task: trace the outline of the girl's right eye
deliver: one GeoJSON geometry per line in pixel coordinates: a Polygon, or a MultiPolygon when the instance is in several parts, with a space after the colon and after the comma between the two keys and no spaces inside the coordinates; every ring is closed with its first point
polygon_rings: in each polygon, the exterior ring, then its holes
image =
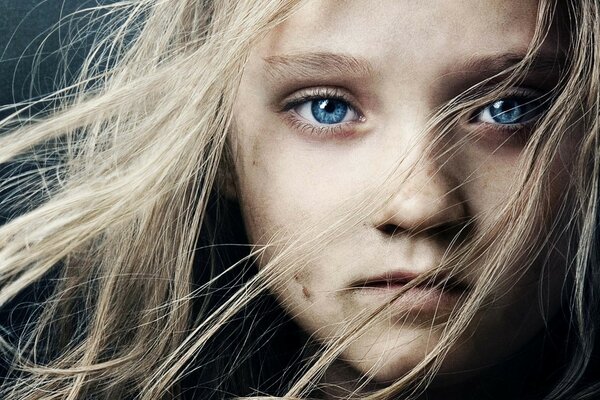
{"type": "Polygon", "coordinates": [[[293,109],[298,115],[307,121],[315,125],[332,125],[361,120],[359,115],[345,100],[334,98],[323,98],[310,99],[296,105],[293,109]]]}

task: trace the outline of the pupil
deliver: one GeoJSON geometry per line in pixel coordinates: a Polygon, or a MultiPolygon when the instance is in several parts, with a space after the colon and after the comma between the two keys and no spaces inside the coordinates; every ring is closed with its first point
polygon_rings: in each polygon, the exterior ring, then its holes
{"type": "Polygon", "coordinates": [[[334,102],[327,100],[325,100],[322,105],[322,109],[328,113],[332,113],[336,110],[336,106],[334,102]]]}

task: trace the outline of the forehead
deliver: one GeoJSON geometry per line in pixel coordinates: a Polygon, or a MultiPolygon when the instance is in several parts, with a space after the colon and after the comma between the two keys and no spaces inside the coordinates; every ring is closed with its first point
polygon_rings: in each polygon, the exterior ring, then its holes
{"type": "Polygon", "coordinates": [[[402,72],[404,67],[438,68],[441,60],[447,65],[473,55],[491,55],[500,52],[524,53],[534,33],[536,21],[538,2],[532,0],[316,0],[309,0],[298,12],[271,32],[258,46],[258,53],[263,57],[272,55],[310,51],[342,53],[368,59],[379,71],[402,72]]]}

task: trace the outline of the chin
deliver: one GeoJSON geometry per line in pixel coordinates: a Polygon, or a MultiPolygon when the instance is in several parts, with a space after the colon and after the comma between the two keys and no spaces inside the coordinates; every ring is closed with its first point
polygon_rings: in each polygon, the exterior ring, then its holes
{"type": "Polygon", "coordinates": [[[433,348],[438,343],[438,337],[429,332],[420,335],[415,331],[408,335],[400,335],[393,339],[389,337],[384,340],[365,342],[361,343],[361,347],[350,348],[344,355],[343,360],[354,368],[361,376],[369,376],[374,382],[383,384],[392,382],[402,378],[417,366],[433,348]]]}
{"type": "MultiPolygon", "coordinates": [[[[350,348],[345,354],[344,361],[357,371],[358,375],[370,377],[376,384],[390,384],[406,376],[425,359],[439,342],[440,338],[439,334],[430,332],[422,332],[418,330],[409,330],[410,334],[400,335],[393,339],[389,338],[383,341],[365,343],[361,346],[363,350],[350,348]]],[[[470,379],[471,373],[464,372],[476,370],[480,367],[466,348],[454,346],[445,356],[439,371],[434,380],[434,384],[442,386],[456,383],[470,379]]]]}

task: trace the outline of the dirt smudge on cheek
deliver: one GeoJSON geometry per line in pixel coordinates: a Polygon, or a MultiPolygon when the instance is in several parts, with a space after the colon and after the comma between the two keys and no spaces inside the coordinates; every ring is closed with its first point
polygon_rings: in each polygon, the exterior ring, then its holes
{"type": "Polygon", "coordinates": [[[300,271],[293,274],[293,278],[294,282],[300,286],[301,286],[301,293],[304,300],[313,301],[313,292],[309,289],[310,285],[308,284],[309,280],[309,275],[305,272],[300,271]]]}
{"type": "Polygon", "coordinates": [[[311,294],[307,287],[303,285],[302,288],[302,292],[304,296],[305,299],[310,300],[311,296],[311,294]]]}
{"type": "Polygon", "coordinates": [[[302,270],[303,271],[298,271],[294,273],[294,280],[298,283],[304,285],[306,285],[310,280],[310,278],[311,274],[306,271],[302,270]]]}

